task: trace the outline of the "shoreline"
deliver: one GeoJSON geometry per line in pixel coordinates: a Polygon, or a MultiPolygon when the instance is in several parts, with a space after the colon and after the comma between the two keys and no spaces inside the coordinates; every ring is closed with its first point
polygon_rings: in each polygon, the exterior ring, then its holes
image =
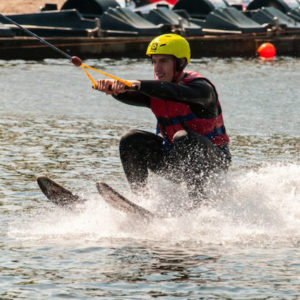
{"type": "Polygon", "coordinates": [[[67,0],[3,0],[5,1],[0,1],[0,13],[5,14],[15,14],[30,13],[34,13],[39,11],[46,3],[53,4],[57,4],[58,10],[60,10],[62,6],[66,1],[67,0]]]}

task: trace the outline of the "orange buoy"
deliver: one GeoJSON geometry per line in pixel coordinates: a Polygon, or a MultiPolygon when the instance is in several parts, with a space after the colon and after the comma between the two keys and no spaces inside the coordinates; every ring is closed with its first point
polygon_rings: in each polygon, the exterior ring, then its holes
{"type": "Polygon", "coordinates": [[[268,42],[266,43],[261,44],[257,50],[258,55],[262,58],[267,59],[271,59],[275,57],[276,53],[276,49],[274,45],[268,42]]]}

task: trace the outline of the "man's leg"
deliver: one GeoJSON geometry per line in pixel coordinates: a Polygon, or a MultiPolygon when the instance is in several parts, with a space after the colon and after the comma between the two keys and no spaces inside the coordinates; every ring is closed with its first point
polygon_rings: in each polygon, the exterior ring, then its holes
{"type": "Polygon", "coordinates": [[[154,134],[144,131],[138,130],[131,130],[122,137],[120,143],[120,155],[125,174],[132,190],[138,192],[146,187],[148,175],[148,169],[174,182],[179,182],[183,180],[186,182],[191,199],[196,202],[204,193],[203,188],[208,179],[211,174],[220,170],[227,170],[230,163],[230,156],[229,149],[227,154],[205,137],[193,132],[179,131],[174,136],[174,146],[171,151],[166,149],[162,138],[154,134]]]}
{"type": "Polygon", "coordinates": [[[148,175],[148,168],[155,172],[161,169],[163,169],[165,164],[166,150],[163,144],[163,139],[155,134],[140,130],[132,130],[128,132],[121,138],[119,147],[120,151],[120,156],[124,171],[132,190],[137,192],[144,189],[146,187],[148,175]]]}
{"type": "Polygon", "coordinates": [[[197,206],[197,200],[205,195],[204,186],[211,175],[219,171],[228,169],[231,159],[229,151],[228,149],[228,154],[218,147],[205,137],[194,132],[187,132],[184,130],[176,132],[173,138],[174,142],[174,149],[179,161],[181,165],[180,167],[184,175],[184,179],[187,185],[190,197],[191,197],[197,206]]]}

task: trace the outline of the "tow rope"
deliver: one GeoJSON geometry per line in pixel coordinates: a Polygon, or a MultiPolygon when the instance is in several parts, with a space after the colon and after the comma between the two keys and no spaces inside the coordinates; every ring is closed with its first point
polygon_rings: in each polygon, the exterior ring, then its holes
{"type": "Polygon", "coordinates": [[[93,84],[93,88],[97,87],[96,86],[96,82],[86,69],[87,68],[88,68],[101,74],[121,82],[130,88],[135,88],[134,84],[126,80],[122,79],[110,74],[82,63],[81,59],[77,56],[73,56],[73,57],[68,54],[42,38],[29,30],[25,28],[10,18],[0,13],[0,17],[1,17],[5,19],[9,22],[15,25],[25,32],[29,35],[37,39],[43,44],[49,47],[63,56],[70,60],[74,65],[79,67],[79,65],[91,81],[93,84]]]}

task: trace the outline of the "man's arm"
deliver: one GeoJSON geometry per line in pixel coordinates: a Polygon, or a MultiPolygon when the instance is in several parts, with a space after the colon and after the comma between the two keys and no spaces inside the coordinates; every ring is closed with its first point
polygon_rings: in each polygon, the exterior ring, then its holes
{"type": "Polygon", "coordinates": [[[196,79],[184,85],[160,81],[141,81],[140,91],[146,95],[168,100],[173,101],[184,103],[189,105],[192,111],[197,116],[201,118],[214,118],[218,116],[220,112],[217,103],[217,95],[214,87],[205,79],[196,79]]]}
{"type": "Polygon", "coordinates": [[[203,79],[197,79],[184,85],[182,84],[176,84],[162,81],[150,80],[142,80],[141,83],[140,92],[148,96],[156,97],[162,99],[178,102],[185,103],[191,105],[196,104],[207,107],[216,102],[216,95],[215,91],[213,87],[207,80],[203,79]]]}
{"type": "Polygon", "coordinates": [[[218,115],[217,98],[216,92],[213,86],[206,80],[199,78],[201,79],[196,79],[184,85],[155,80],[131,81],[139,86],[139,91],[126,91],[124,84],[116,81],[108,80],[99,80],[97,83],[97,88],[109,95],[111,95],[116,99],[126,104],[138,106],[150,107],[150,97],[155,97],[166,100],[184,103],[188,104],[196,115],[200,117],[202,116],[207,117],[214,117],[218,115]]]}
{"type": "Polygon", "coordinates": [[[115,99],[123,103],[136,106],[141,106],[150,108],[150,97],[144,94],[139,91],[131,91],[129,92],[121,93],[117,95],[112,95],[115,99]]]}
{"type": "Polygon", "coordinates": [[[210,83],[204,79],[197,79],[185,85],[179,84],[179,85],[172,83],[162,81],[152,80],[143,80],[139,82],[141,82],[139,91],[135,92],[131,92],[121,93],[117,95],[113,95],[114,98],[126,104],[134,105],[139,106],[150,106],[150,97],[154,97],[171,101],[179,102],[184,103],[191,105],[200,105],[203,107],[208,107],[212,104],[216,104],[216,97],[214,89],[210,83]]]}

